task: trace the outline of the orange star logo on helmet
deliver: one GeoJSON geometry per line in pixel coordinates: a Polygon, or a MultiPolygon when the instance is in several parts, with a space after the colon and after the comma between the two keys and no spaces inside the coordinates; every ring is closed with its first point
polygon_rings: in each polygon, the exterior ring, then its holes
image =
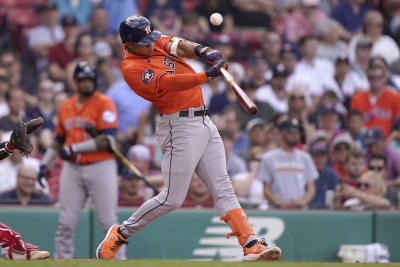
{"type": "Polygon", "coordinates": [[[148,34],[152,31],[151,30],[150,26],[146,26],[144,30],[146,33],[147,34],[148,34]]]}

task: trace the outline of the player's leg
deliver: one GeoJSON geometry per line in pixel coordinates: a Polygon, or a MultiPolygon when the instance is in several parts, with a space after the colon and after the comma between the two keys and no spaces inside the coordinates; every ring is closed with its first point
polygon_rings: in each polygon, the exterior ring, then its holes
{"type": "Polygon", "coordinates": [[[75,228],[80,216],[82,208],[83,208],[86,198],[85,186],[81,176],[81,166],[65,161],[60,176],[60,186],[59,197],[60,209],[59,220],[55,238],[55,258],[59,258],[68,259],[73,257],[74,253],[75,228]]]}
{"type": "Polygon", "coordinates": [[[267,247],[268,245],[262,240],[257,240],[253,230],[244,211],[240,206],[237,199],[226,169],[226,159],[223,144],[217,129],[207,116],[205,123],[210,129],[212,137],[197,166],[196,171],[199,176],[206,184],[214,200],[215,205],[223,220],[230,226],[233,232],[227,236],[234,235],[238,237],[238,241],[244,250],[244,260],[272,259],[276,259],[280,258],[280,248],[267,247]]]}
{"type": "MultiPolygon", "coordinates": [[[[117,214],[118,206],[118,189],[117,166],[115,159],[109,159],[83,167],[84,169],[84,179],[88,189],[89,195],[92,199],[96,211],[96,215],[105,234],[111,226],[118,224],[118,218],[117,214]]],[[[116,255],[115,258],[122,260],[126,258],[124,246],[116,255]]]]}
{"type": "MultiPolygon", "coordinates": [[[[119,241],[124,241],[143,228],[152,221],[163,215],[180,207],[186,196],[189,185],[195,169],[203,151],[207,145],[210,135],[209,129],[203,125],[201,116],[193,118],[184,118],[168,120],[164,119],[158,123],[157,128],[158,140],[163,152],[162,169],[165,185],[164,189],[158,195],[144,203],[128,220],[124,221],[120,228],[111,230],[114,232],[107,235],[119,241]]],[[[103,249],[108,242],[103,241],[99,246],[97,254],[98,258],[112,258],[111,252],[109,256],[107,250],[103,249]]]]}

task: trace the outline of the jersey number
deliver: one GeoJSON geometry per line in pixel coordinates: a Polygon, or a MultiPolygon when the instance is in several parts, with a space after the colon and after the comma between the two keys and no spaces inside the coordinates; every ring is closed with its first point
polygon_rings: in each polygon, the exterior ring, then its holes
{"type": "Polygon", "coordinates": [[[166,72],[172,74],[170,75],[174,75],[175,73],[175,61],[172,59],[168,57],[164,56],[164,58],[163,62],[165,66],[172,68],[172,70],[166,70],[166,72]]]}

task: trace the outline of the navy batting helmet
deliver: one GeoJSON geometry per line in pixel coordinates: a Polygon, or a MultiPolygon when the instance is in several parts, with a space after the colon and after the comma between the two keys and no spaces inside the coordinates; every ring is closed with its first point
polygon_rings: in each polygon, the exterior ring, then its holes
{"type": "Polygon", "coordinates": [[[121,39],[123,43],[127,42],[142,46],[147,45],[153,42],[158,39],[162,34],[158,31],[154,29],[150,21],[146,18],[142,16],[135,15],[127,18],[123,21],[120,24],[119,30],[121,39]]]}
{"type": "Polygon", "coordinates": [[[75,69],[74,72],[74,76],[73,74],[74,79],[91,79],[95,80],[96,78],[96,71],[94,66],[90,63],[86,61],[82,61],[77,64],[75,69]]]}

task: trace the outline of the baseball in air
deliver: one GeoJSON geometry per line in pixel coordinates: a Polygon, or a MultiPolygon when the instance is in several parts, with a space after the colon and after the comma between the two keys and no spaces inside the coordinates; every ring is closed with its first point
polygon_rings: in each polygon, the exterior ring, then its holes
{"type": "Polygon", "coordinates": [[[210,17],[210,21],[212,25],[217,26],[221,25],[223,21],[223,18],[221,14],[219,13],[213,13],[210,17]]]}

